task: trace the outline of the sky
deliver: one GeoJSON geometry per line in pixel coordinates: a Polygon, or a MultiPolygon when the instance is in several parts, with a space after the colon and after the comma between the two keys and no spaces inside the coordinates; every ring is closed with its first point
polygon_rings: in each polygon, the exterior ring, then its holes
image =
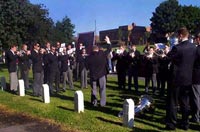
{"type": "MultiPolygon", "coordinates": [[[[33,4],[42,4],[46,7],[45,8],[49,10],[49,17],[53,19],[54,22],[61,21],[66,16],[71,19],[71,23],[75,25],[75,36],[76,34],[85,32],[94,31],[96,26],[96,29],[97,33],[102,30],[105,30],[117,28],[120,26],[126,25],[130,25],[134,23],[138,26],[150,26],[151,21],[150,20],[151,16],[152,18],[152,13],[155,12],[156,7],[158,7],[161,2],[166,1],[164,0],[31,0],[29,1],[33,4]]],[[[191,5],[200,7],[200,0],[178,0],[180,5],[191,5]]]]}

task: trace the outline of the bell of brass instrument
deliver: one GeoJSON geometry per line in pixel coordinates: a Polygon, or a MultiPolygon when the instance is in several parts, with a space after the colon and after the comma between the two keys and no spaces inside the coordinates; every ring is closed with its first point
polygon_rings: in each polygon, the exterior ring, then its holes
{"type": "MultiPolygon", "coordinates": [[[[147,95],[142,95],[140,99],[139,98],[139,102],[137,106],[136,105],[134,109],[135,115],[145,110],[150,108],[151,106],[152,104],[153,106],[153,98],[151,96],[147,95]]],[[[122,117],[123,115],[123,110],[118,113],[118,117],[122,117]]]]}

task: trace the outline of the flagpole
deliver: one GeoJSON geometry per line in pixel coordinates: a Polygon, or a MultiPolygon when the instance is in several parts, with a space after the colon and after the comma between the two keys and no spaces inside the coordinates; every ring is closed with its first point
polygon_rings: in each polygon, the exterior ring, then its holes
{"type": "Polygon", "coordinates": [[[94,45],[96,45],[96,18],[95,20],[95,26],[94,39],[94,45]]]}

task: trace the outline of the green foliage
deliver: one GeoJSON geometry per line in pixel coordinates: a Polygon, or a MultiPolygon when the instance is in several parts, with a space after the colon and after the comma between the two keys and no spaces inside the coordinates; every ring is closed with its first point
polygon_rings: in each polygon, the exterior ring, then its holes
{"type": "Polygon", "coordinates": [[[10,45],[14,43],[20,45],[23,43],[26,43],[31,44],[35,42],[39,42],[39,43],[43,44],[47,41],[54,42],[56,37],[60,38],[62,42],[67,42],[71,41],[73,33],[74,33],[74,26],[71,22],[69,18],[65,17],[61,23],[61,26],[57,28],[51,18],[49,18],[49,14],[47,9],[43,5],[39,4],[35,5],[30,3],[29,0],[1,0],[0,3],[0,35],[1,33],[0,40],[0,45],[2,45],[4,49],[8,48],[9,46],[10,45]],[[56,34],[58,36],[53,36],[56,34]],[[60,32],[57,34],[55,33],[60,32]]]}
{"type": "Polygon", "coordinates": [[[191,33],[195,33],[198,27],[199,30],[200,28],[200,8],[191,5],[189,6],[180,6],[177,0],[167,0],[163,2],[158,6],[153,14],[152,18],[150,19],[151,21],[152,32],[158,34],[162,34],[164,35],[168,33],[169,34],[173,32],[177,31],[178,28],[183,27],[187,27],[190,31],[191,33]]]}
{"type": "Polygon", "coordinates": [[[72,38],[74,33],[74,28],[76,27],[72,24],[70,19],[66,16],[65,17],[61,22],[59,20],[56,24],[54,28],[54,32],[52,38],[53,36],[53,41],[56,42],[58,41],[63,42],[69,43],[72,42],[72,38]]]}
{"type": "Polygon", "coordinates": [[[180,22],[182,27],[183,26],[184,26],[188,28],[192,34],[197,33],[195,32],[200,31],[200,9],[199,7],[195,7],[190,5],[191,6],[183,6],[182,9],[182,13],[181,17],[182,15],[180,22]]]}
{"type": "Polygon", "coordinates": [[[163,34],[170,33],[176,30],[179,26],[179,14],[181,10],[180,6],[178,5],[178,1],[176,0],[168,0],[163,2],[158,6],[153,14],[152,18],[150,19],[152,23],[151,24],[152,29],[153,33],[158,33],[163,34]]]}

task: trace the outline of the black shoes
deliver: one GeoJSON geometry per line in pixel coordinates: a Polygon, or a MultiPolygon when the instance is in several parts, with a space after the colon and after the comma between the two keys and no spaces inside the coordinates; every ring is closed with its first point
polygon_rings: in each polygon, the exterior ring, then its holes
{"type": "Polygon", "coordinates": [[[175,130],[176,129],[174,125],[166,125],[165,129],[168,130],[175,130]]]}

